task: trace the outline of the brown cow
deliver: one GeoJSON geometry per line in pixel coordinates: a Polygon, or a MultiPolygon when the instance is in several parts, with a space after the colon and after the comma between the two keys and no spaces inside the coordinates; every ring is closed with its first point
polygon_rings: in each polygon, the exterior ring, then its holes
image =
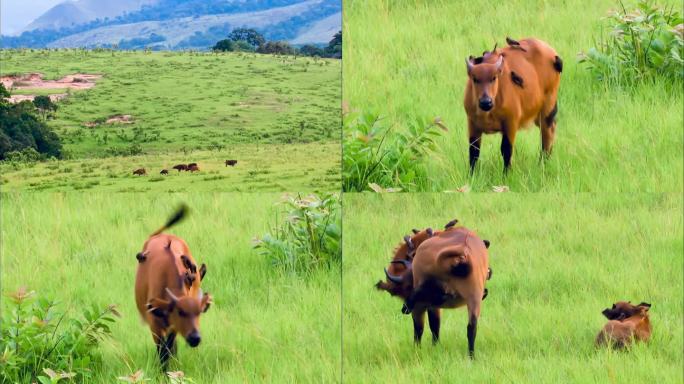
{"type": "Polygon", "coordinates": [[[195,163],[190,163],[192,164],[188,164],[187,172],[188,171],[193,172],[198,171],[200,170],[197,164],[195,163]]]}
{"type": "Polygon", "coordinates": [[[507,38],[509,46],[484,53],[482,57],[466,59],[468,79],[464,99],[464,107],[468,117],[468,128],[470,171],[472,173],[479,157],[482,134],[489,134],[498,132],[502,134],[501,151],[504,163],[504,173],[509,169],[517,131],[533,122],[540,128],[542,139],[542,156],[547,156],[551,153],[556,131],[557,97],[562,69],[562,61],[553,48],[543,41],[532,38],[517,41],[507,38]]]}
{"type": "Polygon", "coordinates": [[[236,160],[225,160],[225,166],[228,167],[226,166],[230,166],[232,167],[236,165],[238,161],[236,160]]]}
{"type": "Polygon", "coordinates": [[[484,269],[484,280],[488,279],[492,276],[488,265],[487,250],[490,241],[484,240],[480,241],[477,235],[463,227],[454,227],[458,220],[453,220],[446,225],[444,231],[434,231],[429,228],[423,231],[414,230],[414,236],[405,236],[405,243],[397,248],[389,269],[385,269],[387,281],[380,281],[375,285],[379,289],[388,291],[391,295],[402,297],[406,301],[401,312],[413,314],[414,332],[414,342],[420,343],[424,328],[424,318],[427,311],[434,344],[439,340],[441,309],[468,305],[470,317],[468,329],[469,349],[472,357],[474,350],[475,332],[480,303],[487,295],[481,270],[484,269]],[[441,273],[439,268],[446,268],[441,273]]]}
{"type": "Polygon", "coordinates": [[[648,341],[651,335],[652,328],[651,326],[648,312],[652,304],[643,302],[635,306],[628,302],[621,301],[616,303],[609,309],[605,309],[602,313],[609,320],[597,336],[595,342],[597,346],[602,346],[606,345],[618,348],[623,348],[628,347],[633,341],[648,341]]]}
{"type": "Polygon", "coordinates": [[[182,220],[187,212],[187,207],[182,206],[165,225],[153,233],[144,244],[143,249],[136,257],[139,263],[136,276],[135,293],[137,307],[142,317],[149,326],[156,345],[162,368],[166,369],[168,360],[176,351],[175,336],[179,333],[192,348],[200,344],[199,319],[200,315],[208,310],[211,302],[211,296],[202,292],[200,285],[206,273],[206,265],[202,264],[198,269],[187,245],[180,237],[161,233],[182,220]]]}
{"type": "Polygon", "coordinates": [[[179,174],[182,171],[187,171],[187,165],[185,164],[178,164],[174,166],[171,168],[178,170],[179,174]]]}
{"type": "Polygon", "coordinates": [[[146,170],[145,168],[140,168],[133,171],[133,174],[136,175],[142,176],[143,175],[147,175],[146,170]]]}
{"type": "Polygon", "coordinates": [[[160,172],[161,175],[168,175],[168,173],[169,173],[167,169],[162,169],[160,172]]]}

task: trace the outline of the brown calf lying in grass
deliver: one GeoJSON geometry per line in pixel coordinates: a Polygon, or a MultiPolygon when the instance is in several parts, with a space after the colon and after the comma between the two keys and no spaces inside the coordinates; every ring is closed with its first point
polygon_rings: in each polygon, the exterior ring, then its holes
{"type": "Polygon", "coordinates": [[[441,308],[452,308],[467,305],[469,313],[469,322],[467,330],[470,357],[474,355],[474,343],[481,302],[486,296],[485,281],[492,276],[488,264],[488,241],[479,239],[475,233],[463,227],[455,227],[455,220],[446,225],[444,231],[434,231],[429,228],[423,231],[414,230],[414,236],[405,236],[405,242],[397,248],[389,269],[385,269],[387,281],[380,281],[375,285],[378,289],[388,291],[391,295],[401,297],[406,301],[401,311],[406,314],[412,313],[414,328],[414,342],[420,343],[424,329],[424,319],[427,312],[434,343],[439,340],[441,316],[441,308]]]}
{"type": "Polygon", "coordinates": [[[176,351],[175,336],[179,333],[192,348],[200,344],[199,319],[200,315],[208,310],[211,300],[211,296],[202,292],[200,285],[207,271],[204,264],[198,269],[187,245],[181,238],[161,233],[182,220],[188,209],[183,205],[164,226],[153,233],[145,243],[142,251],[136,256],[138,263],[135,286],[135,295],[137,307],[141,315],[150,328],[163,370],[167,368],[168,360],[176,351]]]}
{"type": "Polygon", "coordinates": [[[648,341],[651,335],[652,328],[650,322],[648,312],[652,304],[643,302],[635,306],[628,302],[621,301],[613,304],[612,308],[605,309],[602,313],[609,320],[596,337],[596,346],[611,346],[617,348],[623,348],[628,347],[633,341],[648,341]]]}
{"type": "Polygon", "coordinates": [[[518,130],[534,122],[541,130],[543,154],[547,155],[551,153],[556,131],[557,98],[562,68],[562,61],[553,48],[543,41],[532,38],[517,41],[507,38],[508,47],[485,52],[478,58],[470,57],[466,59],[468,80],[464,97],[464,107],[467,114],[470,169],[472,174],[479,157],[482,134],[502,133],[501,150],[505,172],[509,169],[516,136],[518,130]]]}

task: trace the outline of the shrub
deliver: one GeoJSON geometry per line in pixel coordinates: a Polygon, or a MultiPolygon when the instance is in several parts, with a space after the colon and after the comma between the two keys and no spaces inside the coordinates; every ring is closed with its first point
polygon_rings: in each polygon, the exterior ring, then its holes
{"type": "Polygon", "coordinates": [[[56,382],[64,378],[72,378],[77,381],[87,381],[91,374],[93,366],[101,364],[102,359],[96,348],[99,343],[110,337],[111,333],[109,326],[119,314],[113,304],[102,310],[96,306],[84,309],[80,317],[70,317],[67,312],[57,312],[58,303],[44,298],[37,298],[34,292],[22,288],[12,293],[7,294],[8,298],[2,312],[2,321],[0,325],[0,382],[24,382],[38,380],[42,383],[56,382]],[[43,371],[47,376],[36,376],[43,371]]]}
{"type": "Polygon", "coordinates": [[[640,0],[636,9],[628,11],[620,0],[620,10],[611,11],[606,19],[609,26],[608,36],[601,35],[594,47],[579,55],[579,62],[585,64],[595,77],[610,84],[632,85],[639,82],[661,78],[678,81],[684,80],[684,27],[681,15],[672,8],[659,7],[646,0],[640,0]]]}
{"type": "Polygon", "coordinates": [[[344,192],[357,192],[368,190],[373,183],[386,187],[397,187],[405,190],[414,188],[420,182],[426,179],[425,171],[419,163],[422,158],[435,150],[435,139],[441,135],[440,129],[447,130],[438,117],[431,121],[424,119],[419,119],[409,125],[406,132],[397,131],[390,127],[384,127],[379,115],[368,113],[364,114],[346,114],[344,121],[343,188],[344,192]]]}
{"type": "Polygon", "coordinates": [[[272,265],[287,272],[306,275],[317,269],[330,267],[341,262],[341,239],[340,202],[338,194],[329,194],[322,197],[311,195],[305,197],[297,196],[286,196],[282,202],[276,205],[275,222],[269,232],[255,242],[255,248],[259,250],[260,254],[266,257],[272,265]]]}

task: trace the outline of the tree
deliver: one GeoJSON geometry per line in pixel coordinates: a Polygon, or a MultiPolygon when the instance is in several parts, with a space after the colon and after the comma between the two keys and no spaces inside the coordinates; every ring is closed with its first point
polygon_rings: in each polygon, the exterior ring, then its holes
{"type": "Polygon", "coordinates": [[[228,35],[228,39],[235,42],[240,41],[245,41],[254,48],[256,48],[266,43],[266,41],[264,37],[254,29],[242,28],[236,28],[228,35]]]}
{"type": "Polygon", "coordinates": [[[224,52],[229,51],[234,51],[236,45],[234,41],[228,39],[224,39],[217,42],[212,48],[213,51],[220,51],[224,52]]]}
{"type": "Polygon", "coordinates": [[[57,110],[57,105],[53,103],[49,96],[40,95],[35,97],[33,101],[34,106],[38,109],[42,116],[45,121],[48,113],[53,112],[57,110]]]}
{"type": "Polygon", "coordinates": [[[342,57],[342,35],[341,31],[338,31],[325,49],[325,56],[333,58],[339,58],[338,59],[342,57]]]}
{"type": "Polygon", "coordinates": [[[323,56],[323,50],[317,46],[312,44],[306,44],[308,45],[303,45],[299,50],[300,54],[304,55],[305,56],[323,56]]]}
{"type": "Polygon", "coordinates": [[[10,92],[5,88],[4,84],[0,82],[0,101],[4,101],[5,99],[10,97],[10,92]]]}
{"type": "Polygon", "coordinates": [[[295,53],[294,48],[288,43],[284,41],[269,41],[260,46],[257,50],[258,53],[270,54],[287,55],[291,55],[295,53]]]}

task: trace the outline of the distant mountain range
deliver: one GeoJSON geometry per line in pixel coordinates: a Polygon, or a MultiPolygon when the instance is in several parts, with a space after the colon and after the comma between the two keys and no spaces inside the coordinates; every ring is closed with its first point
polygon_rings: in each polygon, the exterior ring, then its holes
{"type": "Polygon", "coordinates": [[[218,41],[225,38],[235,28],[243,27],[254,28],[270,40],[285,40],[295,45],[312,44],[323,45],[328,43],[341,28],[341,0],[120,0],[112,1],[90,0],[69,0],[56,5],[35,20],[18,36],[1,36],[2,48],[15,48],[118,47],[124,49],[208,49],[218,41]]]}

